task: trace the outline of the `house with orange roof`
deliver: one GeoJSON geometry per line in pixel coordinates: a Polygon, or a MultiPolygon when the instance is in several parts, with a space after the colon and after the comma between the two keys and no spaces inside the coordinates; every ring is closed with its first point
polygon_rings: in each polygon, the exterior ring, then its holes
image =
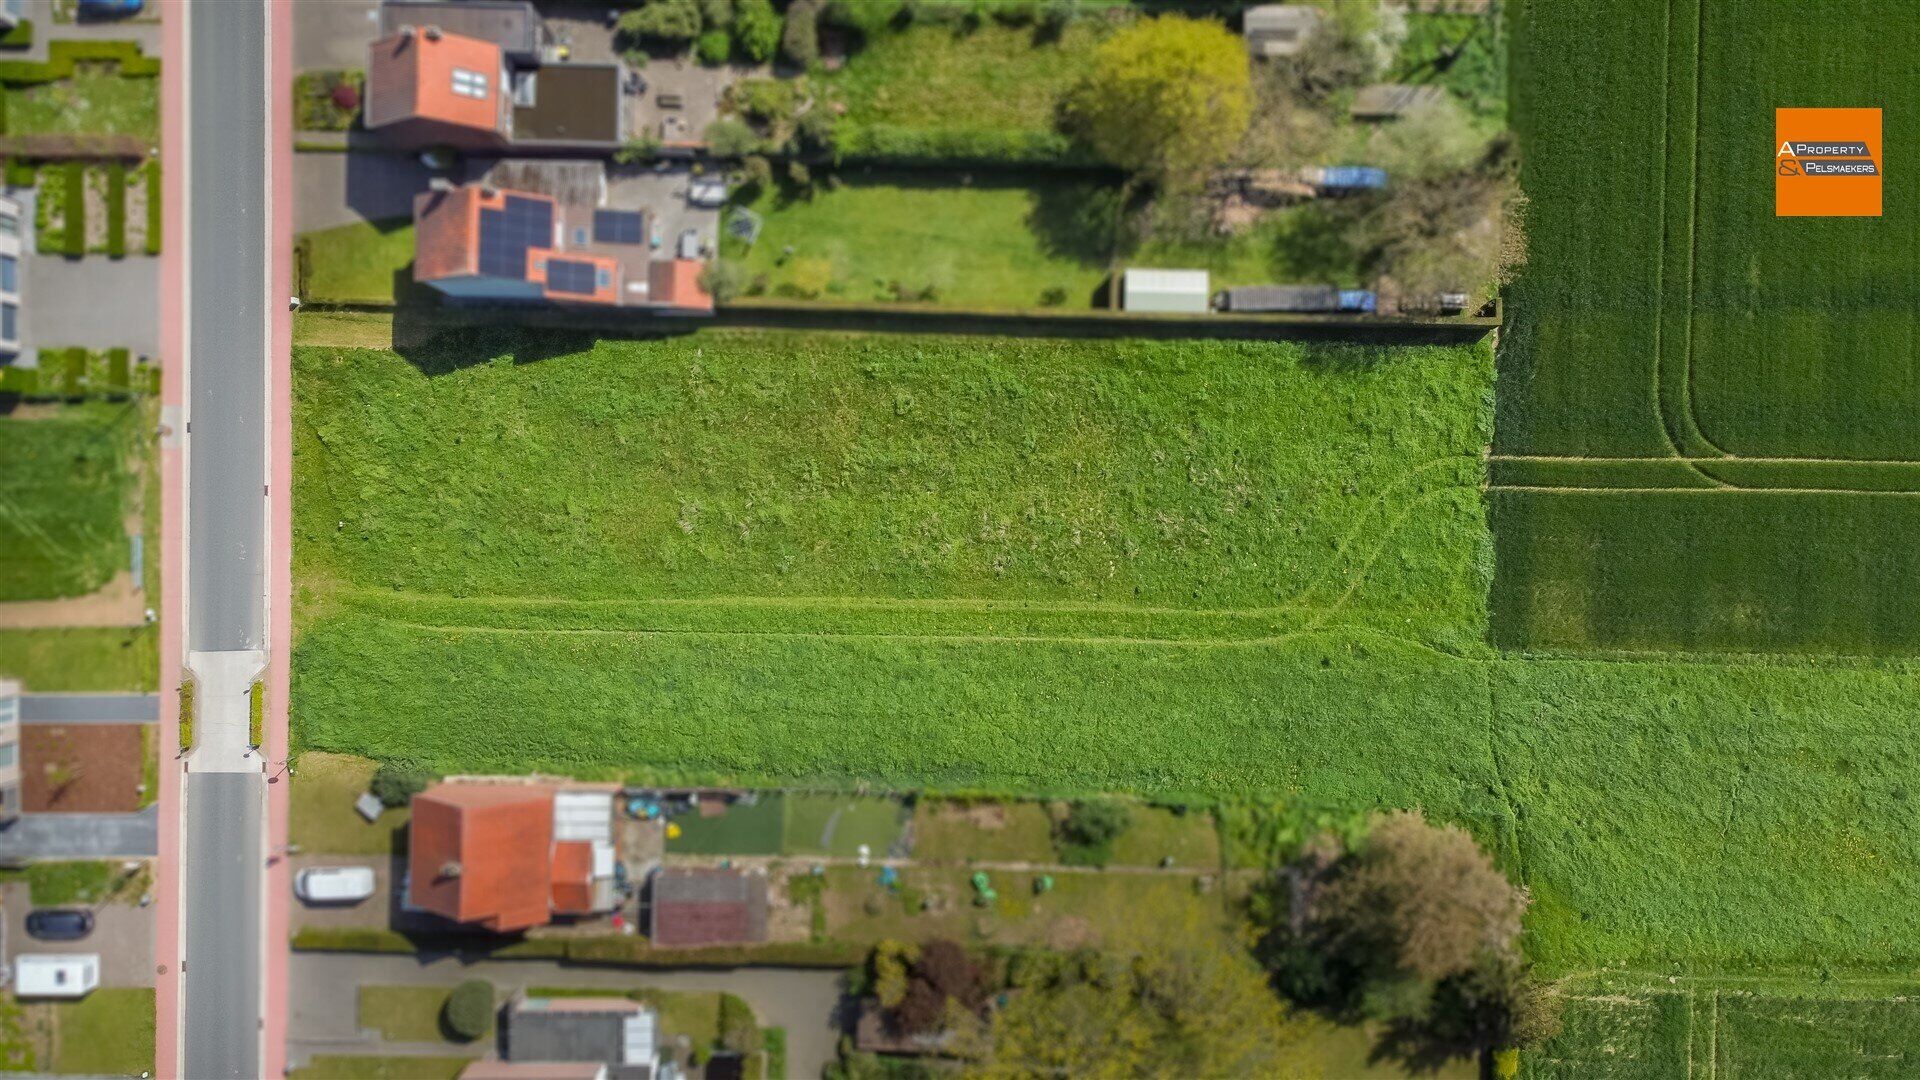
{"type": "Polygon", "coordinates": [[[618,148],[625,136],[623,86],[627,74],[619,60],[603,63],[543,62],[517,39],[539,32],[519,28],[508,31],[503,19],[476,20],[477,4],[404,4],[405,19],[439,19],[438,10],[464,33],[433,22],[400,22],[369,46],[362,118],[366,127],[394,145],[410,149],[445,147],[465,151],[518,151],[599,154],[618,148]],[[478,36],[497,23],[503,28],[489,36],[478,36]]]}
{"type": "Polygon", "coordinates": [[[451,781],[438,784],[413,797],[409,841],[409,869],[405,907],[500,933],[513,933],[546,924],[556,916],[587,916],[611,910],[616,906],[616,857],[612,837],[613,800],[610,791],[557,789],[550,786],[507,781],[451,781]]]}
{"type": "Polygon", "coordinates": [[[702,259],[654,257],[647,211],[566,204],[545,193],[505,190],[481,184],[454,185],[443,182],[416,197],[414,211],[416,250],[413,278],[452,298],[477,301],[536,302],[644,309],[663,314],[699,316],[713,313],[713,299],[701,285],[702,259]]]}

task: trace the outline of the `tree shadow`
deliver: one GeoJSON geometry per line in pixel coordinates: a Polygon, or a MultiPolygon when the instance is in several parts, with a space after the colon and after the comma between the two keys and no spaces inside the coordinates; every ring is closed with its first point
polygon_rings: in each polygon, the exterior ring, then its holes
{"type": "Polygon", "coordinates": [[[617,311],[586,313],[536,304],[509,307],[492,300],[485,305],[466,308],[449,304],[402,306],[395,311],[393,326],[393,351],[430,378],[482,364],[529,364],[590,351],[603,339],[636,340],[664,339],[694,332],[701,325],[692,320],[669,320],[645,311],[617,311]]]}
{"type": "Polygon", "coordinates": [[[1109,265],[1117,250],[1116,223],[1119,219],[1121,191],[1117,185],[1083,182],[1040,181],[1021,185],[1032,191],[1032,207],[1026,219],[1026,225],[1038,241],[1042,251],[1051,257],[1069,259],[1088,267],[1103,268],[1109,265]]]}

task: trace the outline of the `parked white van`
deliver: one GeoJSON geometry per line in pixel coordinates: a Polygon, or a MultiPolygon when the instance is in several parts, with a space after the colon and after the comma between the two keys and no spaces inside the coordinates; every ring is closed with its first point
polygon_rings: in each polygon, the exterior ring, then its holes
{"type": "Polygon", "coordinates": [[[362,901],[372,896],[376,888],[376,877],[372,868],[361,866],[344,866],[340,867],[315,867],[302,870],[295,876],[295,893],[308,904],[350,904],[362,901]]]}
{"type": "Polygon", "coordinates": [[[101,962],[100,954],[21,954],[16,957],[14,971],[14,991],[18,998],[81,998],[99,986],[101,962]]]}

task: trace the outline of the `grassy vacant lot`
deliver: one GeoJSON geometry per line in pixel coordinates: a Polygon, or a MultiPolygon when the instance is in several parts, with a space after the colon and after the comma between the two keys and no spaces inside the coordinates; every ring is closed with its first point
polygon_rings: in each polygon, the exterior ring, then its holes
{"type": "Polygon", "coordinates": [[[136,406],[100,403],[72,406],[34,406],[25,418],[0,417],[0,548],[9,554],[0,564],[0,600],[33,599],[81,595],[99,588],[130,563],[124,516],[138,474],[129,466],[141,429],[142,410],[136,406]]]}
{"type": "Polygon", "coordinates": [[[74,1002],[60,1002],[53,1006],[56,1035],[55,1072],[94,1075],[144,1076],[153,1073],[155,1062],[155,997],[152,988],[101,988],[74,1002]]]}
{"type": "Polygon", "coordinates": [[[298,241],[305,251],[301,258],[307,270],[302,300],[342,303],[391,303],[411,290],[411,267],[414,255],[414,230],[409,219],[352,224],[303,234],[298,241]]]}
{"type": "MultiPolygon", "coordinates": [[[[1493,600],[1495,640],[1522,647],[1735,649],[1905,654],[1920,646],[1920,557],[1905,540],[1920,523],[1920,384],[1913,379],[1917,317],[1910,290],[1920,249],[1913,178],[1888,174],[1884,218],[1775,218],[1770,187],[1743,163],[1744,147],[1771,142],[1772,109],[1753,105],[1751,86],[1798,105],[1838,105],[1910,93],[1913,69],[1887,58],[1920,37],[1920,8],[1842,21],[1810,50],[1802,18],[1833,16],[1830,5],[1743,3],[1708,5],[1682,0],[1670,11],[1650,3],[1643,19],[1588,7],[1515,22],[1515,120],[1525,147],[1523,181],[1532,201],[1530,265],[1508,299],[1496,451],[1527,460],[1496,460],[1493,518],[1501,558],[1493,600]],[[1653,58],[1663,61],[1664,78],[1629,77],[1653,58]]],[[[1912,141],[1920,120],[1887,113],[1886,145],[1912,141]]]]}
{"type": "Polygon", "coordinates": [[[828,80],[848,107],[842,125],[883,126],[924,131],[1053,131],[1062,97],[1089,69],[1093,45],[1107,32],[1096,20],[1072,24],[1060,38],[1045,42],[1032,27],[1012,28],[988,23],[974,29],[920,25],[880,36],[852,55],[828,80]]]}
{"type": "Polygon", "coordinates": [[[1061,289],[1066,307],[1087,308],[1106,275],[1111,249],[1115,189],[1105,184],[1075,180],[981,176],[970,184],[958,184],[952,175],[928,176],[906,172],[848,173],[838,188],[822,188],[802,200],[777,189],[766,192],[749,205],[766,223],[752,251],[728,250],[754,277],[765,276],[767,291],[776,296],[819,291],[820,261],[832,270],[820,298],[850,302],[892,300],[894,283],[916,294],[933,285],[938,302],[966,307],[1038,308],[1047,289],[1061,289]]]}
{"type": "Polygon", "coordinates": [[[120,76],[115,65],[80,64],[71,77],[54,82],[3,89],[6,130],[9,135],[58,134],[133,135],[157,142],[159,133],[159,78],[120,76]]]}
{"type": "MultiPolygon", "coordinates": [[[[923,798],[915,807],[913,857],[920,862],[1057,862],[1060,857],[1054,839],[1054,817],[1066,814],[1067,805],[1020,801],[962,802],[923,798]]],[[[1220,868],[1218,836],[1211,815],[1199,813],[1178,814],[1163,808],[1132,804],[1128,827],[1113,844],[1112,865],[1158,865],[1164,857],[1172,856],[1176,867],[1205,870],[1220,868]]]]}

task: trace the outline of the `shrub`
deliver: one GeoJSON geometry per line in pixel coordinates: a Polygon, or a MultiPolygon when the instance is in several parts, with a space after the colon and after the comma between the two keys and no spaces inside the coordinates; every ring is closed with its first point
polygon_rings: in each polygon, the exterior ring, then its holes
{"type": "Polygon", "coordinates": [[[913,961],[907,987],[897,1006],[891,1010],[891,1019],[900,1030],[911,1033],[928,1033],[938,1030],[946,1020],[950,1003],[970,1012],[976,1012],[984,1005],[989,989],[982,969],[961,945],[948,939],[932,939],[921,946],[917,959],[913,961]]]}
{"type": "Polygon", "coordinates": [[[658,157],[661,145],[659,138],[649,133],[627,140],[614,154],[614,162],[624,165],[651,161],[658,157]]]}
{"type": "Polygon", "coordinates": [[[64,205],[65,225],[62,252],[69,257],[79,257],[85,254],[86,246],[86,232],[85,163],[77,161],[64,163],[64,205]]]}
{"type": "Polygon", "coordinates": [[[770,187],[773,181],[772,163],[764,156],[756,154],[748,156],[742,160],[738,180],[739,187],[747,190],[742,192],[742,196],[749,199],[770,187]]]}
{"type": "Polygon", "coordinates": [[[711,123],[704,132],[710,154],[724,158],[739,158],[755,152],[761,148],[762,138],[747,124],[738,118],[722,117],[711,123]]]}
{"type": "Polygon", "coordinates": [[[694,0],[651,0],[643,6],[620,15],[617,24],[619,33],[630,40],[657,41],[672,44],[683,44],[692,40],[701,33],[703,20],[699,7],[694,0]]]}
{"type": "Polygon", "coordinates": [[[735,5],[733,0],[698,0],[703,23],[708,29],[725,29],[731,25],[735,17],[735,5]]]}
{"type": "Polygon", "coordinates": [[[137,78],[155,78],[160,72],[160,58],[144,56],[138,43],[132,41],[56,40],[49,43],[49,57],[43,62],[18,60],[0,61],[0,81],[12,85],[29,85],[55,82],[72,77],[76,62],[117,64],[120,77],[137,78]]]}
{"type": "Polygon", "coordinates": [[[24,50],[31,46],[34,35],[34,27],[31,19],[22,19],[0,36],[0,49],[11,49],[24,50]]]}
{"type": "Polygon", "coordinates": [[[797,129],[802,149],[807,152],[824,152],[831,151],[837,125],[835,113],[824,104],[816,102],[814,106],[798,118],[797,129]]]}
{"type": "Polygon", "coordinates": [[[459,983],[449,996],[443,1009],[443,1017],[449,1031],[462,1040],[471,1041],[484,1036],[491,1026],[494,1009],[494,987],[487,980],[473,979],[459,983]]]}
{"type": "Polygon", "coordinates": [[[732,89],[732,101],[740,113],[753,120],[771,127],[777,127],[792,121],[801,100],[794,79],[757,78],[739,81],[732,89]]]}
{"type": "Polygon", "coordinates": [[[184,752],[193,748],[194,741],[195,701],[195,683],[190,677],[182,682],[179,691],[179,716],[178,735],[179,749],[184,752]]]}
{"type": "Polygon", "coordinates": [[[296,76],[294,87],[296,127],[302,130],[325,131],[343,131],[351,129],[356,121],[361,103],[362,72],[355,70],[306,71],[296,76]]]}
{"type": "Polygon", "coordinates": [[[701,273],[699,278],[700,286],[717,302],[724,303],[738,297],[745,288],[747,281],[747,271],[739,263],[717,260],[708,263],[701,273]]]}
{"type": "Polygon", "coordinates": [[[257,749],[263,745],[263,729],[265,694],[265,687],[263,681],[255,680],[250,687],[249,716],[249,745],[257,749]]]}
{"type": "Polygon", "coordinates": [[[146,165],[146,202],[147,224],[145,239],[146,254],[152,256],[160,254],[163,216],[163,208],[160,159],[150,158],[146,165]]]}
{"type": "Polygon", "coordinates": [[[751,1008],[743,999],[733,993],[723,993],[720,998],[719,1019],[719,1042],[725,1049],[738,1053],[748,1053],[760,1048],[761,1044],[760,1028],[751,1008]]]}
{"type": "Polygon", "coordinates": [[[117,347],[107,351],[109,390],[116,395],[129,393],[134,389],[132,383],[132,368],[129,350],[123,347],[117,347]]]}
{"type": "Polygon", "coordinates": [[[994,165],[1020,165],[1043,164],[1079,165],[1094,164],[1094,159],[1067,135],[1047,129],[932,129],[884,124],[862,124],[838,123],[832,134],[832,150],[837,159],[908,165],[971,164],[994,165]]]}
{"type": "Polygon", "coordinates": [[[725,29],[715,29],[701,33],[696,42],[695,51],[700,62],[710,66],[718,66],[724,64],[730,59],[732,44],[732,37],[725,29]]]}
{"type": "Polygon", "coordinates": [[[1042,306],[1051,307],[1057,307],[1065,303],[1068,293],[1067,288],[1060,286],[1051,286],[1042,291],[1039,301],[1042,306]]]}
{"type": "Polygon", "coordinates": [[[739,0],[732,29],[740,53],[753,63],[763,63],[771,59],[779,48],[782,32],[782,21],[769,0],[739,0]]]}
{"type": "Polygon", "coordinates": [[[126,210],[127,190],[126,167],[124,163],[116,161],[109,164],[107,168],[108,189],[107,198],[108,225],[107,230],[107,250],[110,257],[119,258],[126,254],[126,210]]]}
{"type": "Polygon", "coordinates": [[[782,53],[791,63],[808,68],[819,60],[818,29],[819,8],[817,0],[793,0],[787,11],[781,41],[782,53]]]}
{"type": "Polygon", "coordinates": [[[63,393],[66,398],[77,400],[85,396],[89,355],[86,350],[78,347],[64,350],[62,354],[63,374],[63,393]]]}
{"type": "Polygon", "coordinates": [[[796,188],[808,188],[812,182],[811,169],[803,162],[794,158],[787,163],[787,181],[796,188]]]}
{"type": "Polygon", "coordinates": [[[831,0],[823,13],[825,20],[835,25],[855,30],[864,38],[870,39],[889,28],[901,15],[904,5],[902,0],[831,0]]]}
{"type": "Polygon", "coordinates": [[[421,771],[389,763],[380,766],[371,780],[370,789],[384,806],[395,808],[407,806],[413,796],[425,790],[431,781],[430,775],[421,771]]]}
{"type": "Polygon", "coordinates": [[[5,181],[9,186],[25,188],[34,186],[38,178],[38,168],[33,162],[23,159],[13,158],[7,160],[5,168],[5,181]]]}
{"type": "Polygon", "coordinates": [[[1098,799],[1076,802],[1056,827],[1056,838],[1063,861],[1073,865],[1103,865],[1110,856],[1112,843],[1130,825],[1130,815],[1126,805],[1113,800],[1098,799]]]}

